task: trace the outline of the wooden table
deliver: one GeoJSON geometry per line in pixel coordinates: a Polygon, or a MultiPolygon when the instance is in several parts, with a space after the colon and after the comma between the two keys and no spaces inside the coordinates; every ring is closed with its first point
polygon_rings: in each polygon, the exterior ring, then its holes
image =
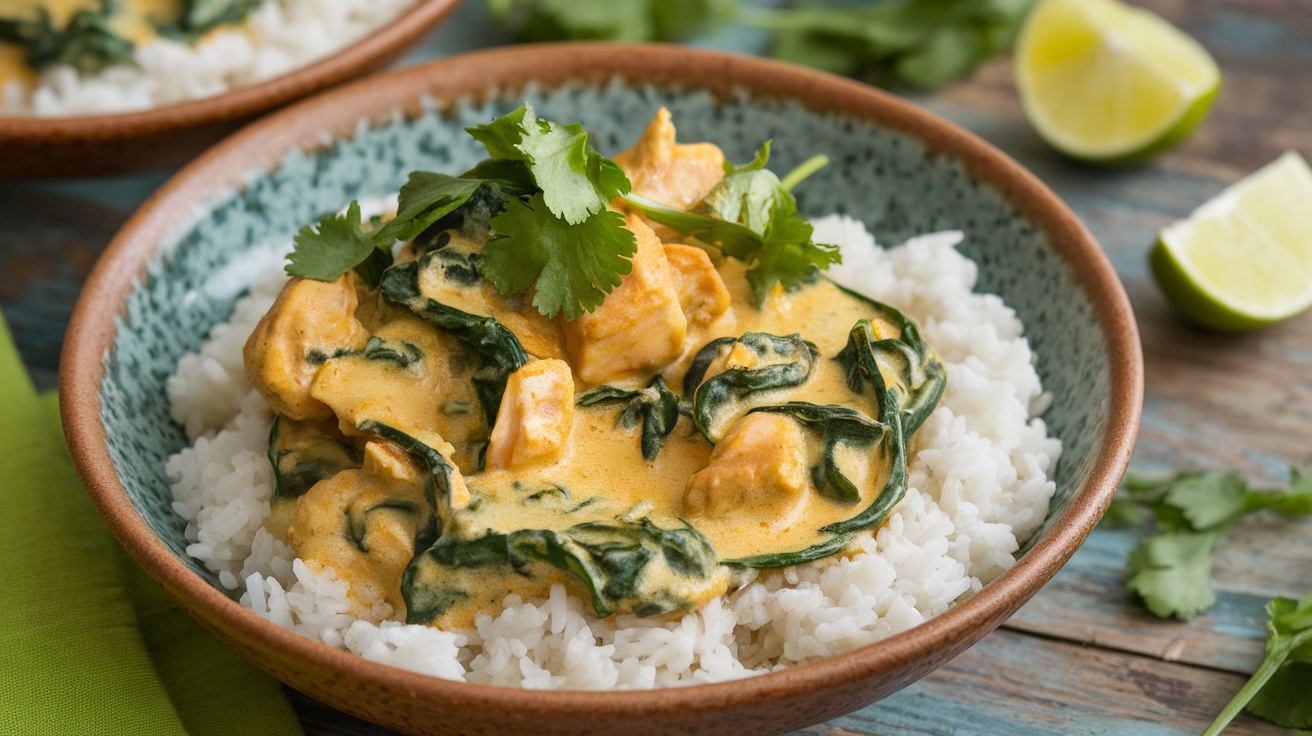
{"type": "MultiPolygon", "coordinates": [[[[1007,59],[986,64],[972,79],[917,101],[972,129],[1033,170],[1073,207],[1103,244],[1124,282],[1138,317],[1146,359],[1146,403],[1136,462],[1146,466],[1198,469],[1237,468],[1257,482],[1279,484],[1291,464],[1312,470],[1312,313],[1262,332],[1232,337],[1195,329],[1180,321],[1161,299],[1144,260],[1157,230],[1290,147],[1312,159],[1312,5],[1306,0],[1138,0],[1178,24],[1209,48],[1224,69],[1225,85],[1206,125],[1179,149],[1142,167],[1108,171],[1070,163],[1046,149],[1023,121],[1007,59]]],[[[1097,530],[1061,573],[1001,629],[928,678],[864,710],[802,732],[806,734],[1198,734],[1260,661],[1265,636],[1263,605],[1273,595],[1299,596],[1312,590],[1312,520],[1290,521],[1263,515],[1243,523],[1217,556],[1213,579],[1219,603],[1189,624],[1156,621],[1124,591],[1124,560],[1137,535],[1129,530],[1097,530]]],[[[53,387],[62,335],[81,281],[119,224],[167,176],[150,176],[54,183],[0,183],[0,302],[34,378],[41,387],[53,387]]],[[[408,60],[413,61],[506,41],[484,17],[480,0],[474,0],[408,60]]],[[[381,734],[381,730],[291,693],[311,734],[381,734]]],[[[703,41],[704,45],[748,52],[761,49],[761,35],[735,28],[703,41]]],[[[1246,715],[1234,722],[1229,734],[1277,734],[1284,730],[1246,715]]]]}

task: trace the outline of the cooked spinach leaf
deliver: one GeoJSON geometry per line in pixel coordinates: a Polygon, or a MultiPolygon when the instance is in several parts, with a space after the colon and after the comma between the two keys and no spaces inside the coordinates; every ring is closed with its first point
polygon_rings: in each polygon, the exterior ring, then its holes
{"type": "Polygon", "coordinates": [[[861,416],[853,410],[837,406],[819,406],[795,402],[757,407],[753,410],[790,414],[818,432],[826,444],[825,453],[831,459],[813,468],[813,481],[819,490],[821,480],[831,484],[831,494],[836,490],[850,492],[851,482],[846,478],[835,481],[832,474],[842,475],[833,459],[833,449],[848,435],[860,442],[878,433],[878,439],[867,445],[867,453],[885,463],[887,468],[887,479],[880,490],[871,489],[873,497],[867,506],[850,518],[822,527],[820,531],[834,536],[825,541],[796,552],[760,555],[723,562],[727,564],[763,568],[800,564],[834,554],[846,545],[854,533],[881,525],[905,494],[908,480],[906,436],[901,423],[902,411],[897,392],[886,386],[881,373],[873,369],[859,387],[864,392],[868,385],[875,395],[878,409],[877,420],[861,416]],[[816,480],[817,472],[823,477],[816,480]]]}
{"type": "Polygon", "coordinates": [[[274,419],[269,440],[268,457],[273,468],[275,484],[274,499],[294,499],[302,495],[317,483],[347,469],[361,467],[361,459],[353,446],[339,439],[332,426],[317,422],[298,421],[278,414],[274,419]]]}
{"type": "Polygon", "coordinates": [[[640,390],[627,389],[606,385],[591,390],[579,396],[575,401],[578,406],[621,404],[625,406],[616,418],[616,426],[626,429],[633,429],[641,423],[641,448],[644,459],[650,462],[655,460],[665,439],[676,427],[679,415],[679,397],[666,384],[660,376],[656,376],[648,388],[640,390]]]}
{"type": "Polygon", "coordinates": [[[346,511],[348,535],[359,551],[369,553],[368,537],[371,526],[377,519],[377,515],[383,513],[399,514],[411,517],[417,517],[422,512],[417,504],[403,499],[391,499],[377,504],[361,512],[357,512],[353,507],[346,511]]]}
{"type": "Polygon", "coordinates": [[[693,359],[684,380],[684,396],[692,396],[692,416],[695,426],[712,445],[718,442],[728,424],[748,410],[747,400],[755,394],[758,403],[763,403],[764,397],[758,395],[774,390],[794,387],[804,383],[814,369],[818,355],[815,346],[795,334],[783,337],[760,332],[749,332],[738,338],[720,338],[705,345],[693,359]],[[727,360],[730,367],[703,381],[709,368],[718,360],[727,360]]]}
{"type": "Polygon", "coordinates": [[[94,74],[112,65],[132,62],[134,44],[114,31],[112,25],[113,16],[121,10],[117,0],[100,0],[98,9],[83,9],[74,14],[63,29],[54,27],[50,13],[42,7],[35,18],[0,17],[0,41],[16,44],[27,48],[26,62],[29,67],[38,71],[60,64],[71,65],[83,74],[94,74]]]}
{"type": "Polygon", "coordinates": [[[237,24],[243,22],[255,8],[259,6],[262,0],[184,0],[181,14],[175,21],[158,23],[157,28],[161,34],[185,41],[194,41],[213,29],[223,25],[237,24]]]}
{"type": "Polygon", "coordinates": [[[437,448],[410,433],[374,420],[365,420],[358,425],[361,431],[371,433],[398,446],[416,462],[428,470],[424,485],[424,496],[431,514],[426,524],[422,525],[416,540],[415,549],[421,549],[432,543],[437,536],[438,519],[450,518],[455,501],[453,497],[458,483],[464,485],[459,473],[437,448]]]}
{"type": "Polygon", "coordinates": [[[369,338],[361,353],[368,360],[388,362],[402,369],[406,369],[423,359],[424,353],[418,346],[403,340],[393,340],[374,336],[369,338]]]}
{"type": "Polygon", "coordinates": [[[385,271],[380,284],[381,293],[387,300],[405,307],[432,324],[451,333],[471,347],[484,361],[485,365],[472,378],[489,424],[494,423],[509,374],[528,362],[529,357],[514,334],[492,317],[475,315],[444,305],[426,296],[420,288],[420,272],[443,257],[440,250],[431,252],[419,260],[396,265],[385,271]]]}
{"type": "Polygon", "coordinates": [[[840,469],[836,456],[839,444],[855,449],[864,450],[882,441],[889,428],[868,418],[855,409],[834,405],[821,405],[796,401],[784,404],[756,407],[748,413],[766,412],[788,415],[821,438],[823,447],[819,461],[811,470],[811,481],[817,492],[838,502],[851,505],[860,501],[861,491],[840,469]]]}
{"type": "Polygon", "coordinates": [[[710,543],[686,521],[665,529],[646,517],[633,519],[622,516],[612,520],[581,523],[564,530],[526,529],[504,532],[487,529],[473,537],[464,537],[459,526],[449,525],[433,545],[413,559],[403,575],[402,592],[407,605],[407,623],[429,623],[467,595],[456,572],[462,569],[502,568],[531,578],[537,565],[544,564],[561,571],[585,589],[598,617],[625,610],[640,616],[655,616],[687,608],[691,603],[677,589],[692,581],[707,581],[717,568],[717,557],[710,543]]]}
{"type": "Polygon", "coordinates": [[[861,297],[879,308],[881,316],[899,329],[900,337],[879,338],[870,320],[860,320],[851,330],[847,344],[835,358],[846,370],[849,389],[860,394],[866,384],[876,385],[872,374],[883,371],[895,377],[895,382],[887,387],[896,394],[904,433],[909,436],[915,432],[938,404],[946,385],[945,369],[932,348],[922,339],[916,326],[896,309],[861,297]]]}

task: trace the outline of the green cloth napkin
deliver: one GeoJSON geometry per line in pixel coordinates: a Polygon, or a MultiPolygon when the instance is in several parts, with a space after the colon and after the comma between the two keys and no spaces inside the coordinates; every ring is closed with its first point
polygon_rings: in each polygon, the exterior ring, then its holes
{"type": "Polygon", "coordinates": [[[125,555],[85,495],[67,456],[59,429],[57,398],[52,394],[37,396],[24,370],[4,320],[0,316],[0,536],[6,549],[0,556],[0,698],[0,734],[133,734],[211,736],[238,734],[301,734],[301,729],[278,683],[249,665],[194,623],[125,555]]]}

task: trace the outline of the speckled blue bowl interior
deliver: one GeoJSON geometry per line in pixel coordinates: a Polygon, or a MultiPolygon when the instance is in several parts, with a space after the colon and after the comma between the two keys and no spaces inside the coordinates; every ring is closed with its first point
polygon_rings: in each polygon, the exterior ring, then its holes
{"type": "Polygon", "coordinates": [[[773,138],[771,169],[784,172],[816,152],[826,152],[833,161],[797,192],[804,214],[847,213],[865,222],[883,245],[896,244],[911,235],[949,228],[966,232],[962,250],[979,264],[978,290],[997,293],[1018,312],[1037,357],[1037,369],[1054,402],[1043,418],[1065,447],[1056,471],[1057,492],[1043,533],[1089,479],[1108,409],[1108,356],[1087,297],[1074,283],[1069,266],[1055,255],[1045,237],[994,190],[968,176],[957,161],[928,153],[918,139],[860,120],[808,110],[797,104],[740,95],[724,100],[704,93],[613,82],[600,87],[572,87],[476,104],[471,103],[366,130],[314,153],[291,152],[276,171],[253,173],[245,190],[209,204],[190,227],[162,247],[129,299],[109,355],[100,394],[110,453],[123,487],[158,536],[190,567],[217,586],[215,576],[185,554],[184,523],[173,510],[164,470],[166,458],[187,444],[182,429],[170,420],[164,386],[183,354],[196,350],[212,327],[229,318],[240,289],[214,284],[216,274],[250,256],[251,249],[280,239],[286,241],[302,226],[354,199],[396,192],[412,169],[460,172],[487,155],[463,130],[529,101],[543,118],[583,122],[598,149],[612,156],[635,139],[660,105],[671,108],[682,141],[709,140],[718,143],[732,161],[748,161],[761,141],[773,138]]]}

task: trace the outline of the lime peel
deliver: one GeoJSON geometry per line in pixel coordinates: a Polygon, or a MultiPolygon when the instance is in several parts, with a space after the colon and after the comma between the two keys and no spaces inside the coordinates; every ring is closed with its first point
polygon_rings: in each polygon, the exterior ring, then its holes
{"type": "Polygon", "coordinates": [[[1312,170],[1300,155],[1292,150],[1197,208],[1190,216],[1163,229],[1149,259],[1154,275],[1168,301],[1183,315],[1203,325],[1227,331],[1249,330],[1283,321],[1312,307],[1312,170]]]}
{"type": "Polygon", "coordinates": [[[1041,137],[1059,151],[1082,160],[1104,163],[1120,163],[1143,159],[1172,147],[1188,136],[1205,118],[1220,87],[1221,75],[1214,61],[1199,43],[1155,14],[1111,0],[1044,0],[1032,11],[1019,35],[1016,57],[1016,79],[1026,117],[1041,137]]]}

